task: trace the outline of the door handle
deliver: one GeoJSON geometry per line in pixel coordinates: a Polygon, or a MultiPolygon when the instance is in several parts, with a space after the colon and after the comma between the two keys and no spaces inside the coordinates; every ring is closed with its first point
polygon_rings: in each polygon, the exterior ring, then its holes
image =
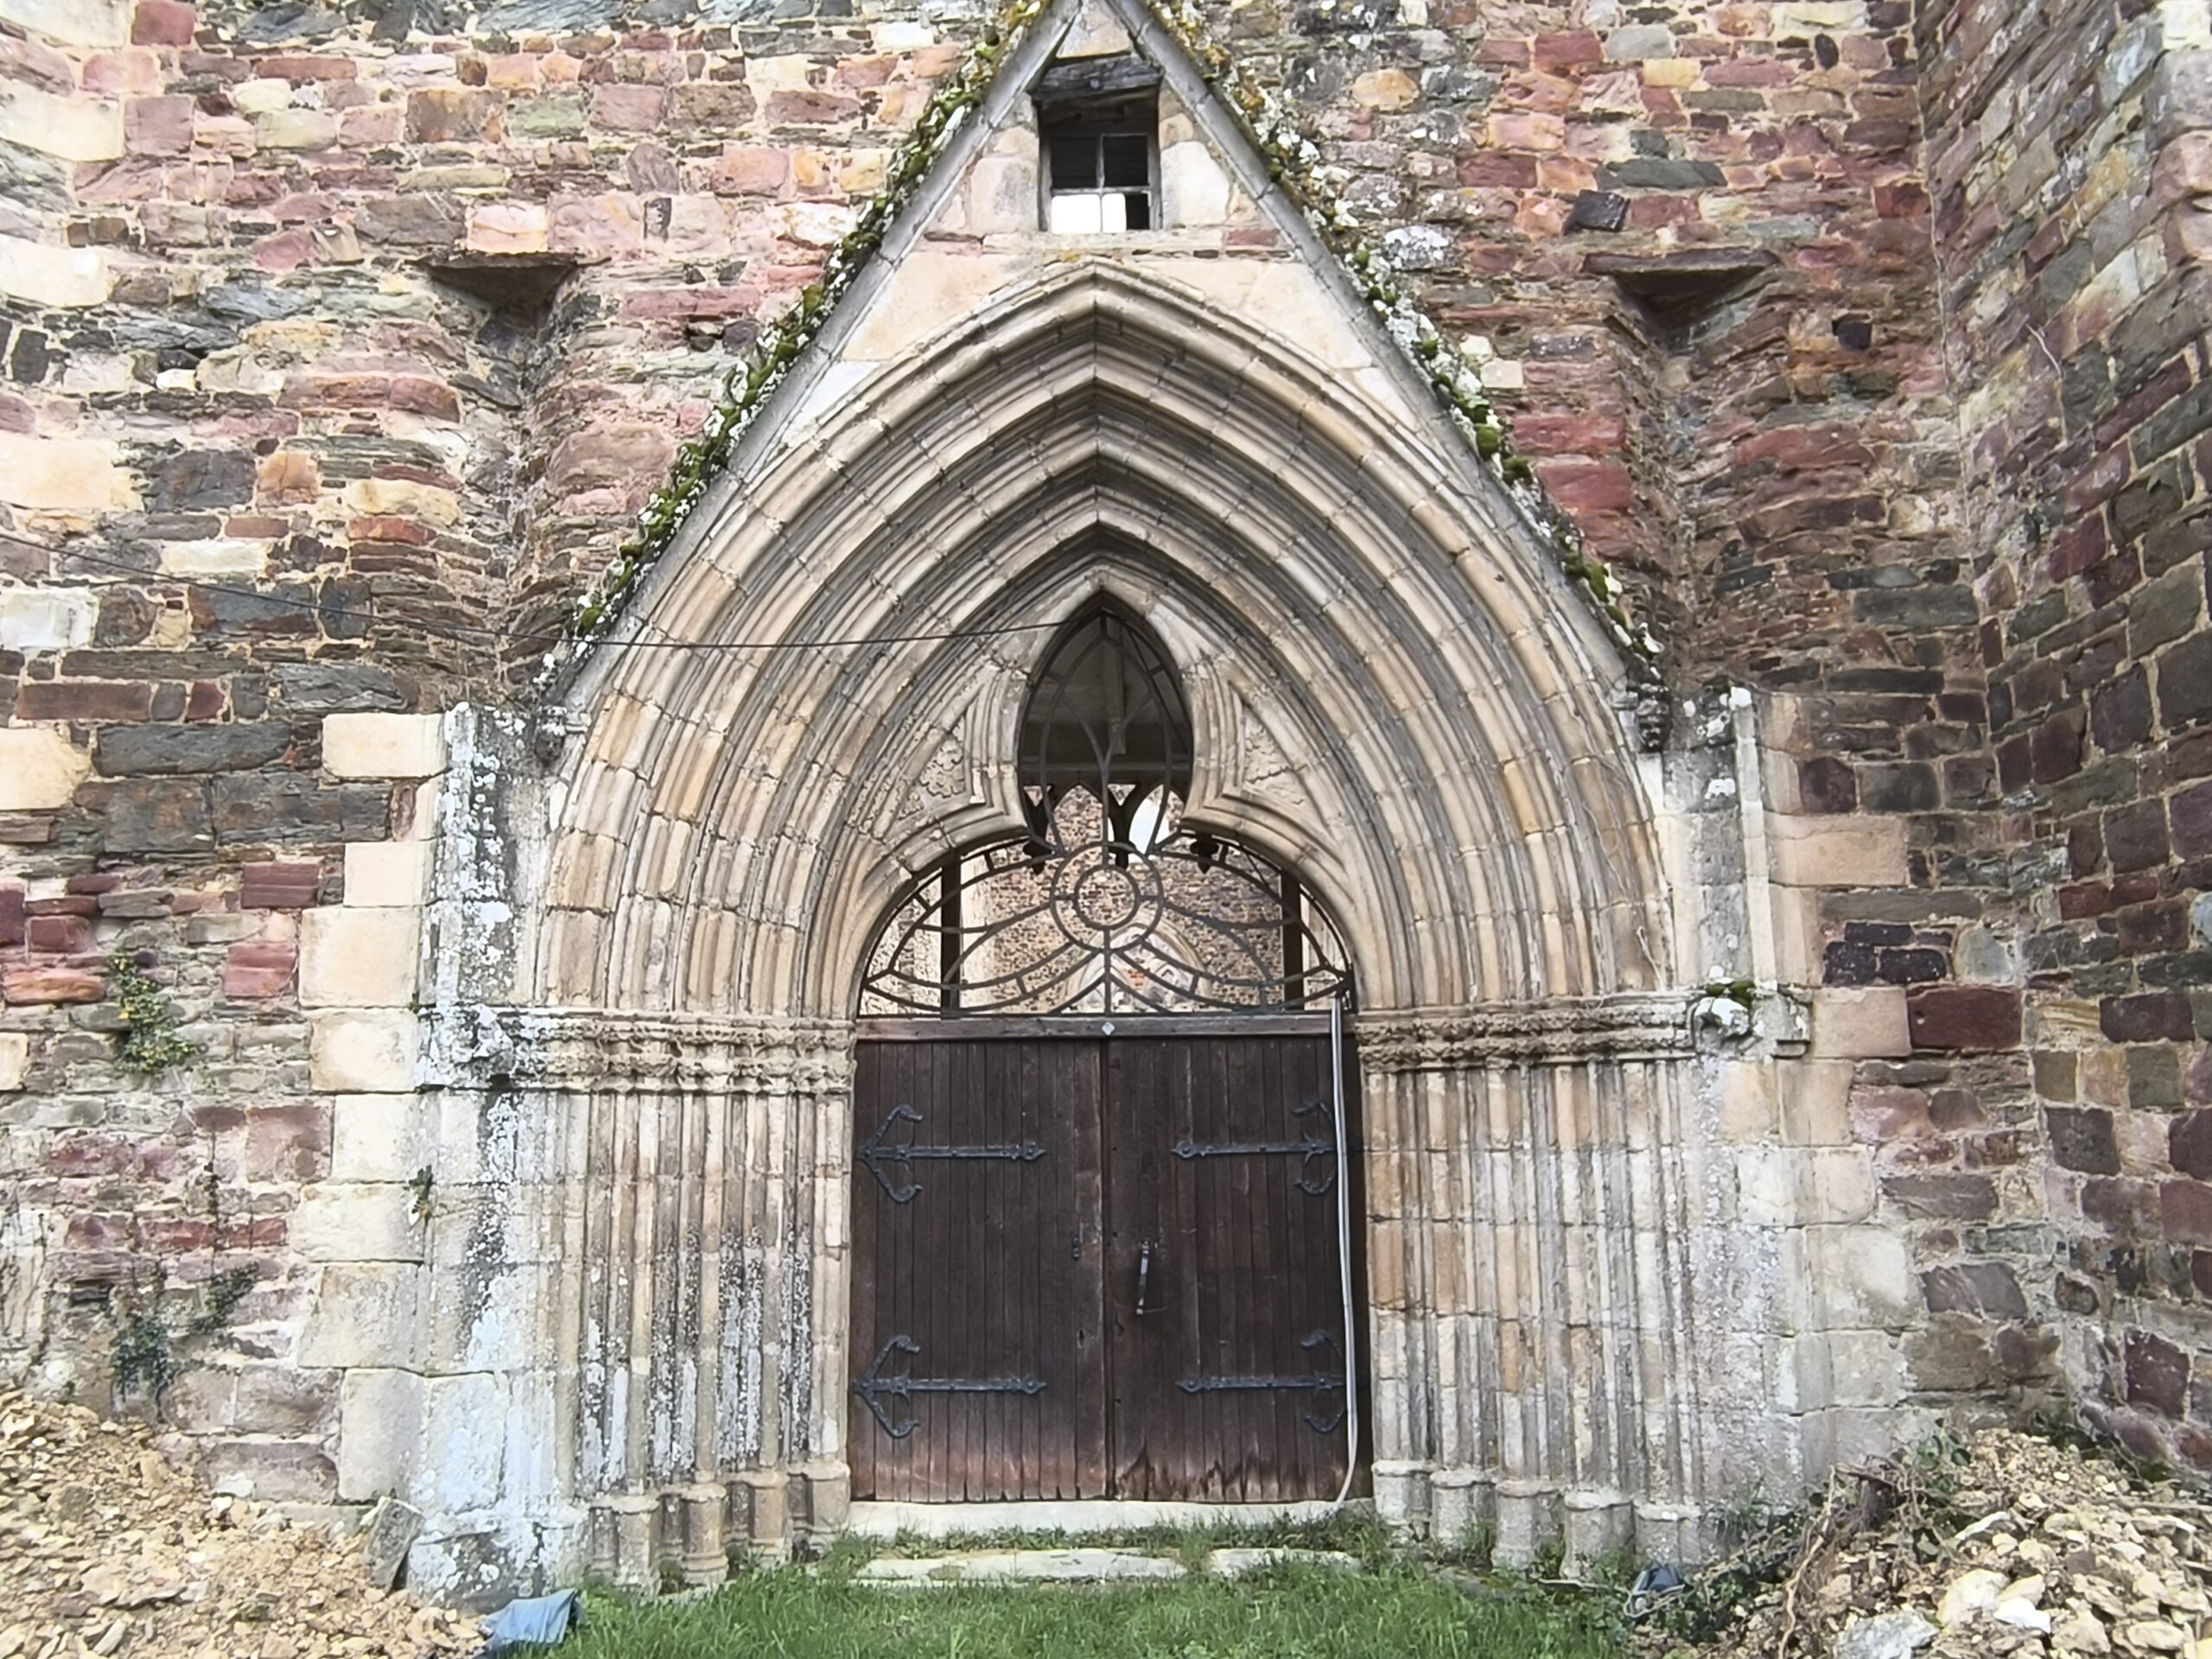
{"type": "Polygon", "coordinates": [[[1149,1311],[1147,1305],[1148,1294],[1150,1273],[1154,1246],[1148,1241],[1141,1244],[1138,1262],[1135,1300],[1134,1312],[1136,1316],[1141,1317],[1149,1311]]]}

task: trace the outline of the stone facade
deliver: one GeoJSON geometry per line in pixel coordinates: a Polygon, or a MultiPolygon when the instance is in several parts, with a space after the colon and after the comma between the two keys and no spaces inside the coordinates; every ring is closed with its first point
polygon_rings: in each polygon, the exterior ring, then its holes
{"type": "Polygon", "coordinates": [[[150,0],[0,0],[0,1363],[105,1402],[118,1306],[183,1317],[226,1273],[255,1284],[164,1397],[226,1481],[306,1505],[405,1493],[432,1514],[416,1575],[462,1596],[587,1560],[643,1576],[841,1524],[842,1233],[852,984],[876,921],[929,857],[1018,823],[998,788],[1028,643],[696,671],[624,639],[793,640],[897,631],[901,612],[1045,626],[1101,588],[1147,613],[1193,678],[1202,805],[1302,869],[1355,938],[1374,1155],[1369,1236],[1378,1499],[1404,1524],[1687,1554],[1729,1496],[1786,1489],[1942,1410],[2031,1409],[2067,1394],[2140,1448],[2212,1468],[2212,1077],[2201,1042],[2212,826],[2203,544],[2212,29],[2200,0],[1700,0],[1199,9],[1206,25],[1313,140],[1343,210],[1367,226],[1658,636],[1676,718],[1662,753],[1634,736],[1634,677],[1191,72],[1162,95],[1170,228],[1108,253],[1035,233],[1036,138],[1017,84],[1002,83],[601,653],[547,697],[538,661],[758,333],[797,303],[986,19],[976,5],[505,0],[458,34],[435,3],[309,10],[150,0]],[[205,1053],[156,1077],[118,1066],[113,953],[144,963],[205,1053]],[[1252,638],[1298,644],[1318,625],[1255,573],[1293,549],[1338,631],[1258,671],[1252,638]],[[966,586],[868,514],[896,499],[973,552],[966,586]],[[1331,728],[1313,709],[1366,709],[1389,742],[1331,728]],[[1173,512],[1103,511],[1132,477],[1173,512]],[[1198,432],[1171,457],[1129,410],[1198,432]],[[1442,669],[1403,659],[1408,636],[1444,640],[1442,669]],[[993,501],[1035,518],[988,535],[993,501]]]}

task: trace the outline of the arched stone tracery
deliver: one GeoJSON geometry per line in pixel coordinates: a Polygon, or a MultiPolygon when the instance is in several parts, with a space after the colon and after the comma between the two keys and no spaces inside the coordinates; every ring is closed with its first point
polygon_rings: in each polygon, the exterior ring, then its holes
{"type": "Polygon", "coordinates": [[[1343,928],[1363,1006],[1376,1493],[1387,1515],[1454,1529],[1495,1511],[1510,1544],[1567,1523],[1588,1548],[1623,1541],[1639,1499],[1661,1526],[1700,1485],[1686,1294],[1665,1263],[1687,1224],[1670,1065],[1686,1051],[1659,841],[1613,698],[1624,676],[1560,575],[1433,411],[1389,413],[1283,340],[1116,265],[1086,261],[985,308],[928,350],[881,374],[729,489],[649,588],[626,625],[640,640],[885,642],[815,649],[607,652],[569,694],[585,728],[565,764],[534,928],[537,1005],[671,1021],[664,1069],[622,1068],[569,1087],[566,1120],[586,1192],[570,1241],[587,1264],[563,1320],[582,1353],[559,1410],[574,1413],[600,1563],[629,1570],[673,1548],[705,1561],[727,1530],[771,1539],[840,1518],[850,1019],[874,929],[899,893],[952,851],[1026,828],[1015,779],[1023,694],[1057,626],[1103,595],[1143,620],[1176,660],[1195,726],[1188,816],[1299,870],[1343,928]]]}

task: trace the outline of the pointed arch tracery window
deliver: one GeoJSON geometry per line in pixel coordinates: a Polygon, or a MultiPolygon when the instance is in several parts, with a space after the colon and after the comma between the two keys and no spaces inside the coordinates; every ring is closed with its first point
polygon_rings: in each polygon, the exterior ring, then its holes
{"type": "Polygon", "coordinates": [[[1018,760],[1026,833],[954,856],[910,891],[875,938],[859,1011],[868,1014],[1134,1014],[1299,1009],[1314,1006],[1347,988],[1340,938],[1294,875],[1241,843],[1184,823],[1193,759],[1192,723],[1178,677],[1160,643],[1134,616],[1103,603],[1063,629],[1036,671],[1024,708],[1018,760]]]}

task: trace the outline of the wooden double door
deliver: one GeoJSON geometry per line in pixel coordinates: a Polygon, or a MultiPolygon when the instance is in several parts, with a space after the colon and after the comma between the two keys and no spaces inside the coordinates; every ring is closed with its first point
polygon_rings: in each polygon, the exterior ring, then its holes
{"type": "Polygon", "coordinates": [[[1140,1019],[1104,1037],[1095,1020],[1064,1022],[1088,1034],[1058,1035],[1049,1022],[917,1021],[902,1038],[860,1042],[855,1092],[849,1452],[855,1497],[930,1501],[1096,1498],[1279,1503],[1335,1497],[1345,1475],[1347,1386],[1360,1357],[1345,1352],[1337,1212],[1348,1173],[1338,1168],[1331,1038],[1309,1018],[1247,1029],[1224,1020],[1196,1031],[1154,1032],[1140,1019]]]}

